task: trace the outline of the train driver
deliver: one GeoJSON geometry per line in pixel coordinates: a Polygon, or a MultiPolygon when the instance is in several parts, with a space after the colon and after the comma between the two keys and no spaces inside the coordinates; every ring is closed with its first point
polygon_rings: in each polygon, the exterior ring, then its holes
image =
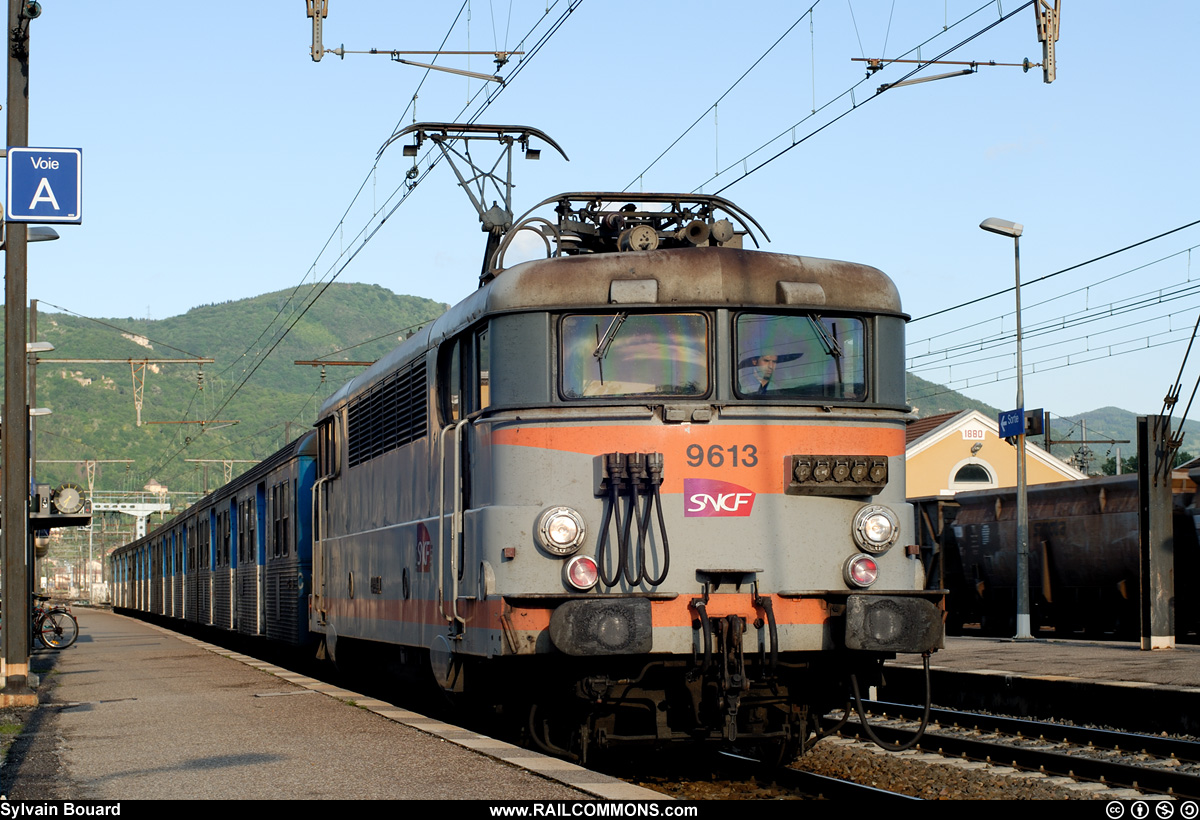
{"type": "Polygon", "coordinates": [[[749,365],[740,369],[741,377],[740,391],[745,394],[765,394],[774,375],[779,359],[777,354],[770,352],[766,352],[752,358],[745,364],[749,365]]]}

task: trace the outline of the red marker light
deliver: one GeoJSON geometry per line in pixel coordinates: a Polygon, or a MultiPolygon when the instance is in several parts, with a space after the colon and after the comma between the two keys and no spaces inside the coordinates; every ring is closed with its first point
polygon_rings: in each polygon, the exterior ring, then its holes
{"type": "Polygon", "coordinates": [[[586,590],[595,586],[598,580],[598,569],[595,561],[591,556],[581,555],[574,557],[567,562],[565,570],[568,583],[577,589],[586,590]]]}

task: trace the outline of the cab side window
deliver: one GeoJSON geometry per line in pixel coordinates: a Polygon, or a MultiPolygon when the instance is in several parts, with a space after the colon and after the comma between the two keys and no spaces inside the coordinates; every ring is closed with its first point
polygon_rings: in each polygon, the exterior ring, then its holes
{"type": "Polygon", "coordinates": [[[443,344],[439,354],[439,374],[441,389],[439,401],[442,425],[454,424],[472,413],[490,406],[490,331],[487,324],[459,335],[443,344]]]}

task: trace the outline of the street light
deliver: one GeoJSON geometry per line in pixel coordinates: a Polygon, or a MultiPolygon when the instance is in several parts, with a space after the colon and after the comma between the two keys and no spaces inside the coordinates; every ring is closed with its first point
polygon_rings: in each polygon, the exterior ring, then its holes
{"type": "MultiPolygon", "coordinates": [[[[52,227],[46,226],[29,226],[27,229],[27,242],[32,242],[53,241],[60,238],[59,234],[52,227]]],[[[6,250],[6,242],[0,242],[0,250],[6,250]]]]}
{"type": "Polygon", "coordinates": [[[1017,591],[1016,640],[1032,640],[1031,629],[1028,566],[1029,546],[1028,529],[1028,499],[1026,475],[1026,442],[1024,423],[1022,337],[1020,285],[1019,239],[1023,231],[1023,225],[1011,221],[995,218],[989,218],[980,223],[980,229],[1014,239],[1016,313],[1017,389],[1016,399],[1017,411],[1022,419],[1022,430],[1017,436],[1017,548],[1016,579],[1017,591]]]}

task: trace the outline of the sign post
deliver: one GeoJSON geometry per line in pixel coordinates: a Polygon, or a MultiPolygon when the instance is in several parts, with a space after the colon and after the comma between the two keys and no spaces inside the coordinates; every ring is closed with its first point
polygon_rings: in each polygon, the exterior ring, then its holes
{"type": "MultiPolygon", "coordinates": [[[[37,706],[37,696],[29,684],[29,663],[30,625],[28,512],[30,503],[27,428],[28,421],[26,332],[27,274],[27,225],[17,224],[5,231],[5,328],[5,374],[3,420],[8,429],[0,442],[3,462],[0,541],[3,547],[2,570],[4,617],[0,634],[3,686],[0,690],[0,706],[37,706]]],[[[28,140],[29,64],[28,20],[21,0],[9,0],[7,24],[7,145],[22,145],[28,140]]]]}

